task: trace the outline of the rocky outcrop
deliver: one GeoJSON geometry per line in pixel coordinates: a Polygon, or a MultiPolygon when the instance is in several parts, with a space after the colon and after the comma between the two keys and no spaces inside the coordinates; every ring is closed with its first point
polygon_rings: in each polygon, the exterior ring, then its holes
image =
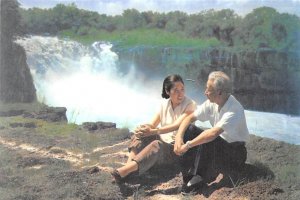
{"type": "Polygon", "coordinates": [[[197,80],[201,87],[205,86],[208,74],[212,71],[217,70],[222,70],[229,74],[233,80],[233,88],[234,94],[242,103],[246,109],[293,114],[300,114],[300,57],[298,52],[288,52],[265,48],[254,50],[236,50],[232,48],[208,48],[204,49],[196,48],[170,48],[148,47],[138,47],[128,49],[113,49],[118,53],[120,62],[121,70],[128,70],[132,64],[139,67],[137,71],[141,70],[147,74],[162,76],[172,73],[178,73],[187,78],[191,78],[197,80]]]}
{"type": "Polygon", "coordinates": [[[66,111],[68,110],[64,107],[44,107],[44,108],[37,112],[25,112],[23,115],[23,117],[27,118],[31,118],[40,119],[51,122],[67,122],[66,111]]]}
{"type": "Polygon", "coordinates": [[[18,45],[13,43],[8,45],[2,45],[1,41],[1,55],[0,76],[0,100],[5,103],[15,103],[17,102],[28,103],[36,101],[36,91],[34,86],[32,77],[30,73],[29,68],[26,62],[26,56],[25,51],[22,47],[18,45]]]}
{"type": "MultiPolygon", "coordinates": [[[[9,117],[22,115],[25,118],[31,118],[44,120],[50,122],[67,122],[66,111],[68,110],[64,107],[49,107],[45,105],[40,108],[35,110],[36,111],[29,111],[25,109],[9,109],[4,111],[0,111],[0,117],[9,117]]],[[[19,123],[15,123],[10,126],[12,127],[27,127],[27,125],[25,124],[19,123]]]]}
{"type": "Polygon", "coordinates": [[[36,93],[31,74],[28,66],[26,62],[26,57],[25,50],[21,46],[14,43],[15,36],[19,34],[21,28],[20,23],[20,17],[18,11],[18,2],[15,0],[11,1],[7,0],[3,0],[1,3],[1,31],[0,38],[1,42],[0,59],[0,100],[4,103],[28,103],[36,101],[36,93]]]}

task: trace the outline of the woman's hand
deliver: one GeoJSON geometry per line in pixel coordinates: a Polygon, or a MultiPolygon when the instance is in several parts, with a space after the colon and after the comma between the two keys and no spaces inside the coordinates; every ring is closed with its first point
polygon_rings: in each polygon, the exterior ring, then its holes
{"type": "Polygon", "coordinates": [[[181,149],[184,144],[182,137],[178,135],[177,134],[175,138],[174,151],[176,155],[181,155],[182,153],[181,154],[181,149]]]}
{"type": "Polygon", "coordinates": [[[135,129],[134,133],[135,135],[135,136],[139,138],[144,137],[146,137],[152,135],[151,132],[151,128],[153,127],[149,124],[144,124],[139,126],[135,129]]]}

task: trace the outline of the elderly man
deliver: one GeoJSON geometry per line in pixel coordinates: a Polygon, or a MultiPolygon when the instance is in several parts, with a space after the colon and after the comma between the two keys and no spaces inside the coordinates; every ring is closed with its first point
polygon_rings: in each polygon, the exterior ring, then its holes
{"type": "Polygon", "coordinates": [[[225,170],[234,170],[239,168],[244,165],[247,155],[245,144],[249,136],[243,106],[231,94],[232,83],[230,79],[224,72],[216,71],[209,74],[208,80],[206,86],[205,95],[207,96],[208,100],[198,107],[196,111],[188,116],[181,124],[177,133],[175,140],[174,151],[177,155],[181,155],[188,151],[191,148],[199,145],[194,165],[194,170],[191,175],[189,181],[185,181],[181,191],[184,193],[194,191],[199,189],[200,185],[207,183],[209,175],[208,170],[212,168],[217,171],[222,172],[225,170]],[[204,121],[209,121],[212,127],[203,131],[199,128],[191,124],[197,120],[204,121]],[[184,134],[189,127],[193,126],[193,130],[198,132],[198,136],[191,140],[186,141],[184,134]]]}

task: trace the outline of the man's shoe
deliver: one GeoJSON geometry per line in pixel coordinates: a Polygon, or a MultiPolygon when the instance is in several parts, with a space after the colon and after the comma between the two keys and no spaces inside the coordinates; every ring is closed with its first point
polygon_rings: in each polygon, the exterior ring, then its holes
{"type": "Polygon", "coordinates": [[[181,190],[181,194],[184,195],[191,195],[196,194],[199,189],[204,185],[204,181],[202,177],[198,175],[194,175],[196,176],[193,176],[191,180],[186,184],[183,185],[181,190]]]}
{"type": "Polygon", "coordinates": [[[190,187],[201,182],[203,182],[204,179],[199,175],[194,175],[187,184],[188,187],[190,187]]]}

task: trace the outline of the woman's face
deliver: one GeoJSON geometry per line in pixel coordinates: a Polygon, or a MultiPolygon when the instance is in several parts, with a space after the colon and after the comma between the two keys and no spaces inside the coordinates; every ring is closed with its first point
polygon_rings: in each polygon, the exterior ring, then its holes
{"type": "Polygon", "coordinates": [[[185,94],[184,84],[182,82],[178,81],[179,82],[175,82],[174,86],[171,89],[169,93],[170,99],[174,107],[178,105],[184,100],[185,94]]]}

